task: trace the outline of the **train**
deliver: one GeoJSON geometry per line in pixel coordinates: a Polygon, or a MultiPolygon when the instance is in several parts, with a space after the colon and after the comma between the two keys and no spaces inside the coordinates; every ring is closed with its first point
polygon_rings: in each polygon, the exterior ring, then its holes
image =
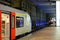
{"type": "Polygon", "coordinates": [[[31,20],[30,15],[26,12],[13,8],[2,4],[0,4],[0,40],[15,40],[16,39],[16,35],[17,36],[27,33],[31,32],[31,20]]]}

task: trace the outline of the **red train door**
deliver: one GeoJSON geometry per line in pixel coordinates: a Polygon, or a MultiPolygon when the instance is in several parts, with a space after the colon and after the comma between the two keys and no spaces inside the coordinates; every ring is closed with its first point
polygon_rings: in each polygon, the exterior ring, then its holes
{"type": "Polygon", "coordinates": [[[15,37],[16,26],[15,28],[16,22],[16,17],[14,12],[5,12],[4,10],[4,12],[0,10],[0,40],[14,40],[16,36],[15,37]]]}
{"type": "Polygon", "coordinates": [[[14,40],[16,37],[16,33],[15,35],[16,31],[15,33],[16,29],[16,16],[14,12],[12,12],[11,15],[11,40],[14,40]]]}
{"type": "Polygon", "coordinates": [[[0,9],[0,40],[2,40],[2,18],[1,20],[2,17],[2,13],[1,15],[2,11],[0,9]]]}
{"type": "Polygon", "coordinates": [[[0,40],[10,40],[10,11],[9,13],[4,11],[4,12],[0,10],[0,40]]]}

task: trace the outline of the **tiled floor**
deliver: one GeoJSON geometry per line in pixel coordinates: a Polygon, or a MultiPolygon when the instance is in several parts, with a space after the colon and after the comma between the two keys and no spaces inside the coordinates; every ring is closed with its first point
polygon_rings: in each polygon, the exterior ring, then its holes
{"type": "Polygon", "coordinates": [[[33,33],[30,35],[24,37],[20,39],[17,40],[60,40],[60,27],[47,27],[43,29],[33,33]]]}

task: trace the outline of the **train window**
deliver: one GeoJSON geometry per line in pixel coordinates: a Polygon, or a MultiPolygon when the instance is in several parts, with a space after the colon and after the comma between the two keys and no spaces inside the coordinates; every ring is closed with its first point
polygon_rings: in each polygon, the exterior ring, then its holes
{"type": "Polygon", "coordinates": [[[12,16],[12,28],[14,28],[14,16],[12,16]]]}
{"type": "Polygon", "coordinates": [[[2,29],[3,27],[2,32],[4,35],[5,33],[5,21],[2,21],[2,29]]]}
{"type": "Polygon", "coordinates": [[[16,26],[17,28],[25,26],[24,25],[24,18],[22,17],[16,17],[16,26]]]}

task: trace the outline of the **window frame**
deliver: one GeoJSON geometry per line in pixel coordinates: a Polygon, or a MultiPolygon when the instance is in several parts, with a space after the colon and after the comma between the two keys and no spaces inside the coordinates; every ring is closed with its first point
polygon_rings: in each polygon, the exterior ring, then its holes
{"type": "MultiPolygon", "coordinates": [[[[23,27],[24,27],[24,21],[24,17],[19,17],[17,15],[16,20],[16,28],[23,27]],[[23,20],[22,21],[22,26],[21,26],[17,26],[17,18],[21,19],[22,18],[23,20]]],[[[21,20],[20,19],[20,21],[21,21],[21,20]]],[[[19,24],[20,25],[21,23],[19,24]]]]}

